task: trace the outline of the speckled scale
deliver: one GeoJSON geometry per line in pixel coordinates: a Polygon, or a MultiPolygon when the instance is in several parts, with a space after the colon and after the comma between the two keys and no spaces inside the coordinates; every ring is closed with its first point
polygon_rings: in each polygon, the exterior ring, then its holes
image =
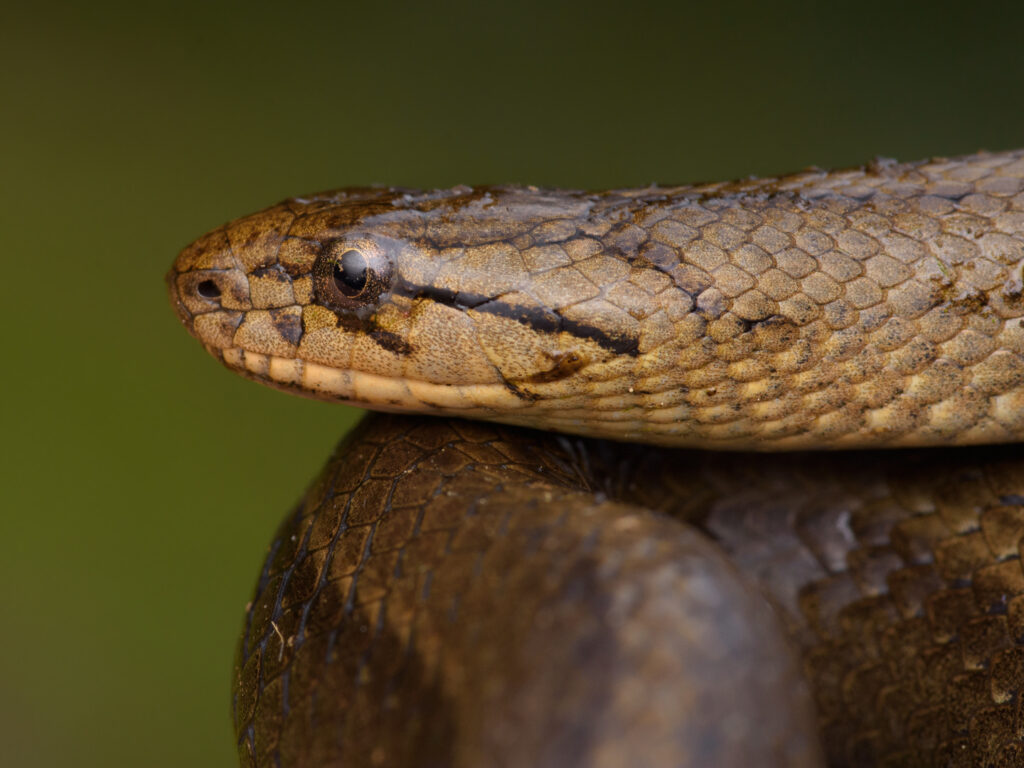
{"type": "Polygon", "coordinates": [[[1024,580],[1018,548],[1024,531],[1024,452],[1014,447],[804,455],[703,454],[563,438],[457,422],[374,417],[344,443],[321,475],[341,482],[352,455],[361,475],[388,484],[377,496],[390,500],[404,478],[430,475],[429,492],[353,520],[359,490],[314,484],[315,503],[302,504],[282,527],[252,605],[240,649],[235,697],[236,729],[245,765],[514,765],[786,765],[884,765],[1011,764],[1024,744],[1020,694],[1024,681],[1024,580]],[[335,531],[326,549],[312,547],[313,534],[295,548],[296,531],[335,531]],[[775,611],[760,613],[754,594],[765,595],[775,611]],[[690,524],[717,543],[710,547],[690,524]]]}

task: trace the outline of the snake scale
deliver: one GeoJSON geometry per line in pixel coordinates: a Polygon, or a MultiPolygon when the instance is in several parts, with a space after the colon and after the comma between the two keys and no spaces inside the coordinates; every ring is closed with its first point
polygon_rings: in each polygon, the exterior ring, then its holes
{"type": "Polygon", "coordinates": [[[588,193],[513,186],[422,191],[396,188],[349,189],[293,199],[216,229],[183,250],[167,277],[172,303],[187,329],[217,358],[237,373],[287,391],[381,410],[345,438],[270,545],[238,646],[233,711],[241,765],[270,766],[993,766],[1024,766],[1024,449],[1024,313],[1024,150],[905,164],[880,159],[860,168],[723,183],[588,193]]]}

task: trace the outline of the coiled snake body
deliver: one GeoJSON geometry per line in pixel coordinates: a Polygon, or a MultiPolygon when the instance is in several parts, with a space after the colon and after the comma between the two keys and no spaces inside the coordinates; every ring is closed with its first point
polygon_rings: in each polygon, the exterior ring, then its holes
{"type": "Polygon", "coordinates": [[[182,251],[167,278],[173,304],[189,331],[231,369],[278,388],[381,410],[449,416],[371,416],[345,440],[271,544],[239,646],[233,713],[243,766],[976,766],[1024,764],[1024,582],[1020,553],[1024,522],[1024,401],[1024,151],[910,164],[879,160],[863,168],[721,184],[584,193],[519,187],[347,190],[294,199],[219,228],[182,251]]]}

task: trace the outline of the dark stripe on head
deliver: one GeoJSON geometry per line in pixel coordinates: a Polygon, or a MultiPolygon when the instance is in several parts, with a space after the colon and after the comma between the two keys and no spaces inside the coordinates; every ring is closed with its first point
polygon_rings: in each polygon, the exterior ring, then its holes
{"type": "Polygon", "coordinates": [[[398,334],[381,329],[375,329],[368,334],[370,338],[382,348],[389,351],[402,356],[409,355],[413,350],[412,346],[398,334]]]}
{"type": "Polygon", "coordinates": [[[415,285],[398,278],[392,288],[393,293],[410,298],[424,298],[461,311],[472,310],[510,319],[540,332],[551,333],[564,332],[578,338],[591,340],[603,348],[616,353],[637,356],[639,352],[639,339],[629,336],[612,335],[595,326],[566,318],[554,311],[543,307],[515,304],[497,299],[491,299],[476,293],[460,292],[429,285],[415,285]]]}

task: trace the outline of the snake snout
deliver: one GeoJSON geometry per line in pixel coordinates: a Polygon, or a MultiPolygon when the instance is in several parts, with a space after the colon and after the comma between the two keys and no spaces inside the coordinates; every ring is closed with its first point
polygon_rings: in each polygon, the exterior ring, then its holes
{"type": "Polygon", "coordinates": [[[178,273],[173,267],[165,275],[165,283],[167,287],[169,299],[175,314],[185,327],[191,332],[193,316],[186,306],[182,299],[178,286],[178,273]]]}
{"type": "Polygon", "coordinates": [[[165,279],[172,308],[189,333],[199,340],[212,352],[235,346],[234,335],[246,312],[253,309],[248,274],[236,263],[222,230],[217,230],[189,245],[179,254],[165,279]]]}

